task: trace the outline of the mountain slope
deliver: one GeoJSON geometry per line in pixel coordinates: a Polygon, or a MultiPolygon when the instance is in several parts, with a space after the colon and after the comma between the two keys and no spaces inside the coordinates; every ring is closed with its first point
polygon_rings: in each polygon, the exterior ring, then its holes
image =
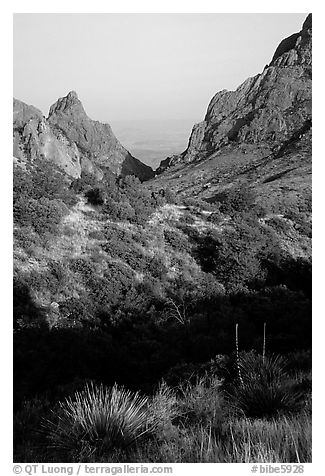
{"type": "Polygon", "coordinates": [[[49,112],[48,121],[53,129],[63,132],[68,139],[76,144],[82,156],[82,161],[85,165],[89,160],[96,165],[100,167],[107,167],[114,173],[118,175],[127,175],[132,174],[136,175],[143,180],[153,176],[151,168],[142,163],[131,155],[119,142],[114,135],[109,124],[103,124],[97,121],[93,121],[87,116],[82,104],[75,92],[71,91],[67,96],[59,99],[56,103],[52,105],[49,112]]]}
{"type": "Polygon", "coordinates": [[[269,65],[265,67],[262,73],[248,79],[234,91],[221,91],[213,97],[208,107],[204,121],[194,126],[187,149],[181,154],[167,159],[161,163],[158,173],[163,174],[157,177],[158,182],[186,195],[198,195],[203,198],[211,198],[222,189],[237,185],[248,183],[257,189],[260,197],[269,196],[270,189],[275,189],[278,194],[284,181],[288,180],[288,188],[299,190],[303,181],[303,189],[310,190],[311,156],[311,45],[312,35],[311,14],[304,23],[301,31],[283,40],[278,47],[269,65]]]}
{"type": "MultiPolygon", "coordinates": [[[[188,149],[161,175],[144,183],[132,176],[120,177],[125,168],[141,173],[141,166],[116,140],[109,126],[90,120],[74,92],[51,106],[48,120],[39,111],[18,101],[14,102],[14,142],[17,165],[14,169],[14,329],[15,409],[19,410],[25,405],[34,430],[35,426],[35,404],[43,398],[51,408],[86,381],[100,382],[106,385],[117,384],[151,393],[161,378],[173,386],[188,383],[207,371],[222,382],[227,374],[237,382],[235,328],[239,329],[240,351],[262,352],[266,341],[266,353],[286,354],[295,374],[309,364],[311,341],[311,171],[310,86],[310,27],[306,31],[281,43],[266,73],[248,81],[234,93],[221,93],[212,100],[204,124],[193,132],[188,149]],[[250,114],[254,98],[256,115],[244,124],[238,120],[250,114]],[[270,119],[272,112],[286,124],[270,119]]],[[[191,397],[183,408],[179,435],[195,414],[191,397]]],[[[169,422],[161,442],[174,444],[178,437],[169,422]]],[[[17,421],[22,434],[26,434],[26,421],[17,410],[17,421]]],[[[202,403],[198,403],[199,417],[193,421],[202,434],[202,403]]],[[[24,459],[42,461],[44,456],[28,455],[23,447],[24,459]]],[[[310,387],[303,374],[296,389],[310,387]]],[[[205,395],[195,390],[195,399],[205,404],[205,395]]],[[[207,436],[211,439],[211,416],[209,412],[207,436]]],[[[159,405],[165,407],[165,394],[161,392],[159,405]]],[[[26,448],[39,448],[39,443],[28,442],[26,448]]],[[[224,421],[217,409],[218,425],[224,421]]]]}
{"type": "Polygon", "coordinates": [[[79,151],[74,143],[70,143],[64,136],[56,136],[45,118],[39,110],[14,98],[13,105],[13,152],[15,163],[27,163],[30,165],[37,159],[46,158],[66,172],[70,176],[75,178],[80,176],[81,170],[79,151]]]}
{"type": "Polygon", "coordinates": [[[16,99],[13,104],[14,110],[13,116],[14,138],[14,156],[18,162],[24,162],[38,158],[45,158],[57,165],[73,178],[80,177],[82,171],[88,172],[100,180],[105,170],[108,169],[115,174],[124,176],[133,174],[144,180],[152,177],[153,173],[152,169],[133,157],[117,140],[108,124],[102,124],[88,118],[80,101],[75,92],[71,92],[65,97],[60,99],[50,108],[49,117],[46,119],[39,110],[16,99]]]}

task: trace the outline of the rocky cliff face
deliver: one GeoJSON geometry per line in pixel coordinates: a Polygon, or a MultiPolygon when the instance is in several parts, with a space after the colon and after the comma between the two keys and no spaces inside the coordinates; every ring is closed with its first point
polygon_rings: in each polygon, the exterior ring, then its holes
{"type": "Polygon", "coordinates": [[[133,157],[119,142],[113,133],[109,124],[104,124],[90,119],[85,112],[83,106],[76,93],[72,91],[65,97],[59,99],[56,103],[51,106],[48,118],[48,122],[57,133],[63,133],[68,139],[76,144],[81,155],[81,162],[84,167],[89,167],[89,161],[100,168],[107,167],[114,173],[118,175],[126,175],[133,174],[144,180],[153,176],[152,169],[133,157]]]}
{"type": "Polygon", "coordinates": [[[263,150],[265,154],[276,152],[311,128],[311,73],[312,69],[311,52],[312,31],[311,14],[304,23],[301,31],[283,40],[279,45],[269,65],[265,67],[262,73],[248,79],[234,91],[223,90],[217,93],[212,99],[208,107],[204,121],[194,126],[187,149],[180,155],[171,157],[162,162],[158,172],[176,164],[185,164],[204,159],[218,152],[234,149],[239,150],[253,144],[263,150]]]}
{"type": "Polygon", "coordinates": [[[65,97],[59,99],[50,109],[47,120],[39,110],[20,101],[14,99],[14,157],[20,161],[42,157],[51,160],[64,170],[69,175],[73,177],[79,177],[82,170],[92,173],[99,179],[103,176],[103,170],[107,168],[117,175],[127,175],[134,174],[142,180],[150,178],[153,174],[152,169],[133,157],[119,142],[114,135],[110,126],[90,119],[87,115],[76,93],[72,91],[65,97]]]}
{"type": "Polygon", "coordinates": [[[13,154],[16,162],[25,162],[43,158],[50,160],[61,168],[69,175],[74,178],[79,177],[81,172],[80,153],[75,143],[71,142],[63,135],[59,136],[54,133],[51,127],[39,110],[14,98],[13,105],[13,154]]]}

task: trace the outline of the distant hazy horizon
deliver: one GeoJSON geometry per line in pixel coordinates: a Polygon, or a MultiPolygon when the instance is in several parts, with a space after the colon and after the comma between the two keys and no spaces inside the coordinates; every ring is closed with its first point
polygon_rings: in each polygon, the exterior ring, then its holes
{"type": "Polygon", "coordinates": [[[234,89],[248,77],[257,74],[271,58],[276,47],[283,38],[300,30],[307,13],[251,14],[185,13],[175,14],[66,14],[20,13],[14,15],[14,96],[21,100],[38,108],[46,115],[51,104],[71,90],[76,90],[90,118],[105,122],[124,120],[189,119],[202,120],[209,100],[220,89],[234,89]]]}
{"type": "Polygon", "coordinates": [[[186,149],[191,131],[195,121],[193,119],[183,119],[177,120],[173,119],[157,120],[147,120],[111,121],[110,124],[115,135],[124,146],[137,158],[154,169],[156,169],[162,160],[169,156],[181,153],[186,149]]]}

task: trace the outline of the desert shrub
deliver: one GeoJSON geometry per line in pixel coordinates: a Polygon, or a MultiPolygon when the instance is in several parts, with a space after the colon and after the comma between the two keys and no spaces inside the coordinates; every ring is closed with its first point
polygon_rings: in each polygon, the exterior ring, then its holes
{"type": "Polygon", "coordinates": [[[25,277],[25,282],[27,283],[31,290],[35,291],[39,291],[41,292],[45,290],[53,295],[58,292],[64,287],[64,282],[65,278],[63,275],[60,279],[54,272],[53,274],[50,269],[40,272],[37,270],[33,270],[29,273],[28,277],[25,277]]]}
{"type": "Polygon", "coordinates": [[[77,201],[75,194],[70,188],[70,183],[66,176],[55,164],[50,161],[38,159],[34,161],[33,166],[28,173],[18,167],[14,168],[13,184],[14,194],[13,193],[14,203],[18,198],[27,197],[37,200],[44,198],[51,200],[55,199],[60,200],[70,207],[76,203],[77,201]]]}
{"type": "Polygon", "coordinates": [[[302,234],[310,238],[312,237],[312,224],[309,216],[299,211],[290,210],[285,213],[285,218],[289,219],[293,222],[293,226],[302,234]]]}
{"type": "Polygon", "coordinates": [[[90,231],[88,236],[89,236],[90,239],[100,240],[104,240],[105,239],[105,235],[102,231],[98,230],[92,230],[94,231],[90,231]]]}
{"type": "Polygon", "coordinates": [[[98,186],[98,182],[95,177],[95,176],[84,171],[82,171],[81,176],[78,178],[72,181],[70,185],[70,189],[76,193],[86,193],[88,190],[93,189],[97,186],[98,186]]]}
{"type": "Polygon", "coordinates": [[[155,421],[151,421],[150,427],[148,423],[150,412],[147,398],[115,385],[111,388],[91,384],[86,386],[84,390],[75,393],[73,397],[69,397],[59,404],[58,418],[53,412],[52,419],[45,422],[44,427],[49,447],[54,448],[78,461],[83,458],[92,455],[102,455],[115,448],[126,448],[148,435],[155,427],[155,421]]]}
{"type": "Polygon", "coordinates": [[[95,276],[95,269],[94,265],[89,259],[83,258],[74,258],[70,260],[69,265],[70,269],[75,273],[77,273],[81,275],[83,279],[87,282],[91,279],[94,274],[95,276]]]}
{"type": "Polygon", "coordinates": [[[187,212],[185,212],[181,215],[180,220],[181,224],[185,224],[190,225],[194,224],[195,220],[196,219],[192,216],[193,215],[187,212]]]}
{"type": "Polygon", "coordinates": [[[83,180],[74,182],[73,187],[76,190],[82,190],[90,203],[94,205],[100,205],[103,213],[102,219],[109,215],[112,220],[127,221],[133,223],[144,224],[157,205],[151,194],[141,183],[136,177],[132,176],[121,177],[117,178],[105,172],[103,180],[99,183],[97,182],[88,184],[89,180],[84,184],[83,180]]]}
{"type": "Polygon", "coordinates": [[[214,378],[209,377],[206,375],[196,379],[195,384],[182,384],[179,389],[180,395],[178,403],[178,410],[180,421],[187,425],[201,424],[199,425],[209,425],[216,428],[221,425],[222,420],[224,419],[223,398],[221,390],[221,382],[214,378]]]}
{"type": "Polygon", "coordinates": [[[208,218],[208,221],[215,224],[219,224],[223,217],[219,210],[218,211],[214,211],[208,218]]]}
{"type": "Polygon", "coordinates": [[[55,233],[57,227],[64,215],[68,213],[68,207],[76,203],[76,198],[74,193],[69,190],[69,184],[62,173],[58,169],[54,164],[45,160],[43,161],[35,161],[33,168],[28,173],[22,170],[18,167],[15,167],[13,181],[13,209],[15,222],[21,226],[32,226],[35,231],[40,234],[47,232],[55,233]]]}
{"type": "Polygon", "coordinates": [[[106,199],[106,195],[104,190],[98,187],[91,189],[87,191],[85,195],[88,200],[89,203],[93,205],[102,205],[104,204],[106,199]]]}
{"type": "Polygon", "coordinates": [[[126,201],[116,201],[109,198],[106,202],[103,208],[103,212],[109,215],[111,219],[115,220],[128,221],[134,221],[135,217],[135,212],[131,205],[126,201]]]}
{"type": "Polygon", "coordinates": [[[182,204],[187,207],[190,208],[197,210],[206,210],[211,211],[215,209],[215,206],[210,204],[210,203],[197,197],[184,197],[186,196],[182,197],[182,204]]]}
{"type": "Polygon", "coordinates": [[[91,317],[96,309],[103,308],[109,310],[112,306],[116,306],[119,302],[122,309],[123,307],[121,302],[125,300],[125,297],[133,282],[133,272],[126,266],[118,262],[111,262],[107,263],[107,267],[103,275],[97,274],[93,267],[92,263],[79,259],[73,264],[75,272],[80,264],[81,268],[78,272],[82,276],[87,287],[89,305],[86,305],[85,314],[91,317]],[[86,263],[85,264],[82,270],[82,263],[86,263]]]}
{"type": "Polygon", "coordinates": [[[161,188],[162,189],[151,191],[151,196],[156,207],[163,206],[167,203],[168,204],[178,204],[179,201],[175,192],[174,193],[171,189],[167,189],[161,188]]]}
{"type": "Polygon", "coordinates": [[[299,257],[295,259],[291,259],[281,253],[272,252],[263,256],[263,265],[267,271],[267,278],[266,285],[275,285],[279,284],[284,285],[293,290],[303,292],[306,297],[311,297],[312,293],[312,263],[310,259],[306,259],[299,257]]]}
{"type": "Polygon", "coordinates": [[[295,412],[301,408],[303,395],[293,388],[288,386],[288,374],[286,369],[287,363],[283,356],[267,356],[263,357],[254,353],[249,353],[241,356],[238,361],[238,379],[232,388],[231,393],[231,397],[234,407],[238,411],[242,412],[248,417],[256,417],[254,418],[266,417],[270,418],[282,414],[295,412]]]}
{"type": "Polygon", "coordinates": [[[36,326],[43,326],[45,322],[45,315],[44,310],[38,308],[34,301],[27,278],[21,276],[17,273],[14,273],[13,286],[13,310],[14,328],[19,329],[36,326]]]}
{"type": "Polygon", "coordinates": [[[168,386],[164,380],[162,380],[159,385],[158,388],[151,399],[150,404],[151,416],[150,420],[153,420],[160,430],[166,431],[166,430],[170,429],[173,421],[178,415],[177,398],[175,390],[168,386]]]}
{"type": "Polygon", "coordinates": [[[277,217],[273,217],[267,221],[267,224],[277,231],[279,233],[283,233],[285,234],[289,232],[291,228],[291,224],[281,218],[277,217]]]}
{"type": "Polygon", "coordinates": [[[30,226],[23,226],[15,227],[13,235],[16,243],[20,246],[31,253],[35,246],[38,246],[42,244],[42,238],[39,234],[35,233],[34,229],[30,226]]]}
{"type": "Polygon", "coordinates": [[[148,270],[149,272],[153,277],[161,279],[167,272],[168,271],[166,267],[162,261],[159,257],[153,257],[149,262],[148,270]]]}
{"type": "Polygon", "coordinates": [[[141,250],[134,240],[132,234],[123,230],[116,230],[112,232],[105,233],[105,236],[109,239],[101,244],[104,251],[114,258],[118,258],[123,261],[127,264],[132,268],[136,270],[143,271],[148,268],[148,258],[144,256],[143,252],[141,250]]]}
{"type": "Polygon", "coordinates": [[[240,284],[249,283],[263,278],[263,274],[260,262],[255,249],[249,245],[249,241],[245,242],[241,237],[236,240],[236,235],[228,236],[231,234],[218,235],[211,233],[199,238],[195,251],[195,257],[199,262],[204,272],[213,274],[217,280],[229,288],[240,284]]]}
{"type": "Polygon", "coordinates": [[[214,199],[215,201],[220,203],[219,209],[221,213],[231,215],[237,212],[250,211],[255,207],[255,203],[256,197],[255,192],[247,186],[243,186],[238,189],[234,188],[222,192],[215,196],[214,199]]]}
{"type": "Polygon", "coordinates": [[[92,311],[93,311],[92,307],[92,303],[84,298],[73,298],[73,297],[66,300],[59,305],[60,314],[62,318],[67,320],[67,323],[75,321],[80,322],[84,324],[89,320],[95,321],[92,311]]]}
{"type": "Polygon", "coordinates": [[[185,235],[175,230],[171,229],[165,229],[164,232],[164,238],[166,243],[173,248],[178,251],[185,252],[189,252],[190,248],[190,246],[187,239],[185,235]]]}
{"type": "Polygon", "coordinates": [[[175,192],[170,189],[167,188],[165,191],[165,199],[166,203],[171,204],[178,204],[179,201],[177,196],[175,192]]]}
{"type": "Polygon", "coordinates": [[[30,198],[22,197],[15,202],[14,207],[14,218],[17,223],[22,226],[27,226],[31,225],[37,233],[43,233],[47,231],[54,233],[57,231],[57,226],[63,218],[68,212],[66,205],[60,200],[55,199],[51,200],[45,197],[42,197],[37,200],[30,198]]]}
{"type": "Polygon", "coordinates": [[[132,221],[139,224],[144,224],[148,219],[151,214],[155,208],[155,203],[149,190],[144,187],[141,183],[139,179],[133,176],[127,176],[119,180],[119,186],[120,196],[122,200],[128,202],[130,206],[134,209],[135,215],[132,221]]]}

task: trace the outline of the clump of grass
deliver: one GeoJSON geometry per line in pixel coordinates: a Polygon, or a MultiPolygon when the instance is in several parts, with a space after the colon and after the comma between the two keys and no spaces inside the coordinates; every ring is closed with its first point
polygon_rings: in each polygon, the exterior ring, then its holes
{"type": "MultiPolygon", "coordinates": [[[[19,461],[37,461],[104,462],[205,463],[251,463],[255,462],[272,463],[302,463],[311,462],[311,416],[307,407],[297,414],[287,415],[277,413],[275,418],[251,418],[234,413],[225,400],[220,383],[216,378],[207,374],[193,383],[188,383],[174,389],[162,382],[153,396],[146,398],[116,385],[112,388],[90,385],[59,404],[59,412],[52,412],[54,416],[46,420],[45,427],[48,445],[39,453],[40,438],[28,440],[27,436],[19,443],[15,458],[19,461]]],[[[265,358],[263,379],[273,381],[288,378],[283,361],[275,358],[265,358]]],[[[37,404],[34,412],[27,406],[24,415],[17,415],[20,424],[28,423],[29,429],[38,425],[37,410],[44,407],[37,404]]],[[[242,375],[245,386],[248,375],[255,378],[255,362],[251,367],[247,364],[242,375]]],[[[242,366],[244,359],[262,359],[262,356],[240,356],[242,366]]],[[[239,382],[238,390],[243,389],[239,382]]]]}
{"type": "Polygon", "coordinates": [[[271,420],[259,419],[253,419],[233,417],[224,423],[223,436],[217,435],[210,424],[205,425],[199,424],[182,428],[177,439],[170,439],[163,441],[151,440],[136,448],[129,459],[134,462],[179,463],[301,463],[312,462],[311,447],[312,428],[310,416],[303,412],[298,415],[290,417],[283,417],[271,420]]]}
{"type": "Polygon", "coordinates": [[[57,449],[60,453],[67,454],[75,460],[86,459],[94,455],[101,455],[113,450],[120,448],[126,449],[153,431],[155,423],[148,406],[148,398],[132,392],[116,385],[110,388],[100,385],[87,384],[84,390],[75,393],[73,397],[67,398],[59,404],[58,417],[51,420],[47,420],[44,425],[50,447],[57,449]],[[151,415],[150,424],[147,423],[151,415]]]}
{"type": "Polygon", "coordinates": [[[230,420],[229,425],[229,429],[231,436],[225,449],[227,462],[238,462],[247,463],[251,462],[272,463],[278,463],[282,462],[293,463],[295,462],[300,463],[311,462],[312,458],[311,450],[312,430],[311,418],[307,413],[303,412],[296,416],[276,418],[278,419],[267,420],[242,418],[230,420]]]}
{"type": "Polygon", "coordinates": [[[149,421],[154,421],[155,425],[163,426],[165,425],[169,425],[178,414],[177,403],[177,397],[174,390],[166,384],[164,380],[160,383],[156,392],[151,399],[150,405],[151,415],[149,421]]]}
{"type": "Polygon", "coordinates": [[[222,382],[216,378],[207,375],[197,378],[195,383],[188,383],[182,384],[179,388],[178,408],[179,420],[187,426],[190,425],[211,425],[216,428],[220,426],[223,419],[224,418],[223,397],[221,390],[222,382]]]}
{"type": "Polygon", "coordinates": [[[261,356],[254,353],[249,353],[239,357],[238,361],[239,379],[231,386],[230,393],[231,401],[236,411],[244,414],[245,416],[258,418],[263,417],[274,417],[280,414],[289,414],[302,408],[303,394],[297,390],[290,383],[291,379],[286,369],[287,365],[286,360],[281,356],[261,356]]]}

